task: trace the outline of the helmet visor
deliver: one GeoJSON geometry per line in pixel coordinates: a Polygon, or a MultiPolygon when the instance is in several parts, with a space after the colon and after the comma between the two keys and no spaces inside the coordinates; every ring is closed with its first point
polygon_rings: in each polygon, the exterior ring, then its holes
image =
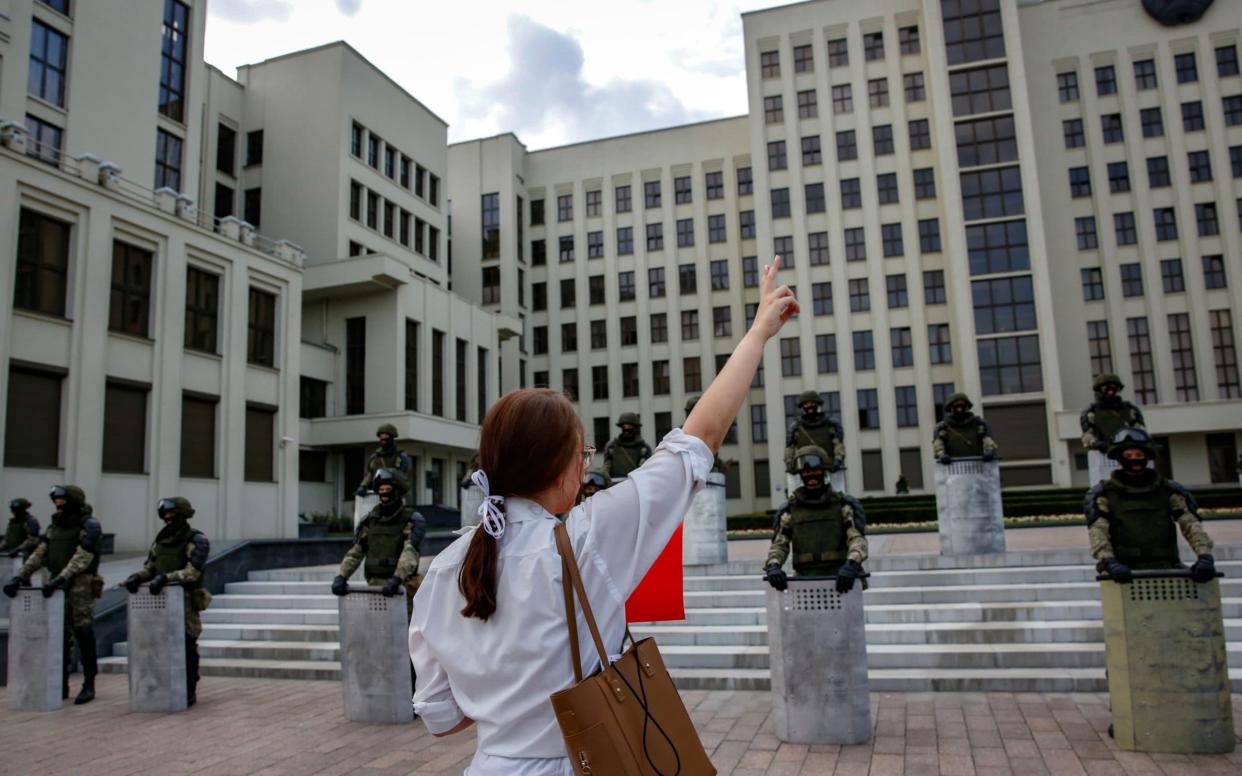
{"type": "Polygon", "coordinates": [[[164,513],[177,510],[177,504],[173,499],[167,498],[162,498],[157,503],[157,515],[162,516],[164,513]]]}
{"type": "Polygon", "coordinates": [[[49,496],[52,500],[61,499],[67,499],[67,490],[62,486],[53,486],[49,492],[49,496]]]}
{"type": "Polygon", "coordinates": [[[818,454],[812,453],[808,453],[798,457],[797,464],[799,470],[811,468],[812,469],[823,468],[825,462],[818,454]]]}
{"type": "Polygon", "coordinates": [[[584,477],[583,484],[586,485],[594,485],[599,488],[605,488],[605,481],[603,475],[597,472],[590,472],[584,477]]]}
{"type": "Polygon", "coordinates": [[[1138,429],[1130,428],[1124,428],[1116,433],[1113,440],[1113,444],[1140,444],[1145,445],[1149,444],[1149,438],[1146,433],[1138,429]]]}

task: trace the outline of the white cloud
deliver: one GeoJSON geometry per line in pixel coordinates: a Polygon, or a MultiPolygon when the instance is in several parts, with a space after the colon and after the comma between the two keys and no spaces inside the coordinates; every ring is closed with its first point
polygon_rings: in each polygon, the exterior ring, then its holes
{"type": "Polygon", "coordinates": [[[336,4],[341,13],[351,17],[357,14],[361,6],[361,0],[336,0],[336,4]]]}
{"type": "Polygon", "coordinates": [[[292,3],[287,0],[212,0],[208,6],[209,13],[213,16],[240,23],[249,23],[267,20],[286,21],[293,11],[292,3]]]}

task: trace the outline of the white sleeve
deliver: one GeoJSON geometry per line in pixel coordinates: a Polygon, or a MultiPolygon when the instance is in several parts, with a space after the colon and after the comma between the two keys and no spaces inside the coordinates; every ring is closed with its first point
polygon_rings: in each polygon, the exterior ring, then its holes
{"type": "Polygon", "coordinates": [[[668,433],[650,458],[624,481],[589,498],[570,513],[567,523],[577,553],[593,556],[604,568],[624,600],[632,593],[665,547],[687,512],[694,495],[702,485],[714,462],[714,455],[702,440],[675,429],[668,433]]]}
{"type": "Polygon", "coordinates": [[[414,710],[432,734],[442,734],[452,729],[464,719],[464,715],[454,698],[447,674],[429,647],[416,621],[412,620],[408,634],[410,655],[416,672],[416,690],[413,697],[414,710]]]}

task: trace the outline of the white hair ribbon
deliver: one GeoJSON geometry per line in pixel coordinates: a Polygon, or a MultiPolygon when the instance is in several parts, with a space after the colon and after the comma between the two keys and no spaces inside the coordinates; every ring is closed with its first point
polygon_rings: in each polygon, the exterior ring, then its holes
{"type": "Polygon", "coordinates": [[[504,503],[504,497],[490,494],[489,480],[485,472],[480,469],[471,474],[471,482],[478,486],[482,492],[483,499],[477,511],[481,525],[486,532],[495,539],[502,538],[506,528],[506,522],[504,513],[501,509],[504,503]]]}

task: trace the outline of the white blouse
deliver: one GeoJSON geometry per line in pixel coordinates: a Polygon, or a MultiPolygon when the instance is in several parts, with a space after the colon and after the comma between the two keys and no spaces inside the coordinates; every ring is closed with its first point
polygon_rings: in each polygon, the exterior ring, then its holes
{"type": "MultiPolygon", "coordinates": [[[[574,684],[562,587],[562,571],[553,531],[557,519],[534,501],[512,497],[505,502],[507,527],[499,545],[497,609],[487,622],[459,614],[465,603],[458,586],[458,573],[473,533],[463,535],[434,559],[415,597],[408,644],[418,677],[413,707],[433,734],[446,732],[468,717],[477,723],[478,747],[466,776],[558,776],[574,774],[548,696],[574,684]]],[[[625,602],[667,544],[713,464],[713,454],[701,440],[676,429],[667,434],[650,459],[623,481],[575,506],[566,522],[588,596],[606,648],[619,654],[625,630],[625,602]]],[[[595,674],[601,667],[579,604],[577,614],[583,676],[595,674]]]]}

